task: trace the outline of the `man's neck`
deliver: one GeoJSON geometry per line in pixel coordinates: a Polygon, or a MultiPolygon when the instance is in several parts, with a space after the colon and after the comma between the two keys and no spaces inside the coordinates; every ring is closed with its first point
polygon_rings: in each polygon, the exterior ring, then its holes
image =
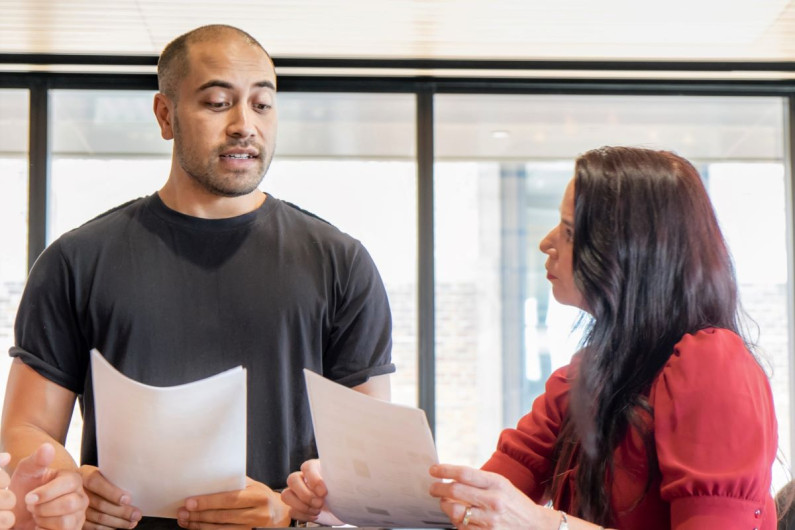
{"type": "Polygon", "coordinates": [[[266,194],[257,189],[245,195],[234,197],[226,197],[213,194],[208,191],[190,187],[175,186],[170,178],[163,187],[159,190],[158,195],[165,205],[171,209],[189,216],[208,219],[218,219],[235,217],[255,210],[261,206],[266,198],[266,194]]]}

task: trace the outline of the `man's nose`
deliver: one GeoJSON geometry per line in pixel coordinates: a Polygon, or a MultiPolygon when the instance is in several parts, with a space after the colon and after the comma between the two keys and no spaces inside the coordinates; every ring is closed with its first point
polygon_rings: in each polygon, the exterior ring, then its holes
{"type": "Polygon", "coordinates": [[[230,120],[227,127],[227,135],[238,138],[249,138],[255,134],[255,128],[254,128],[251,114],[253,110],[244,105],[237,105],[229,112],[230,120]]]}

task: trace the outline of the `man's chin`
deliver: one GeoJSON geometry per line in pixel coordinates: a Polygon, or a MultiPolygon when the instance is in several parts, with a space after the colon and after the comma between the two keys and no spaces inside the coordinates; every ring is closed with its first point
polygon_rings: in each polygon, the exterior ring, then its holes
{"type": "Polygon", "coordinates": [[[258,190],[258,186],[252,186],[254,187],[239,188],[235,188],[231,189],[227,188],[213,188],[209,190],[212,193],[221,197],[230,198],[235,198],[245,196],[250,194],[253,192],[258,190]]]}
{"type": "Polygon", "coordinates": [[[203,184],[206,189],[214,194],[222,197],[233,198],[247,195],[257,190],[264,177],[264,174],[257,177],[249,177],[243,174],[237,174],[229,177],[221,182],[204,182],[203,184]]]}

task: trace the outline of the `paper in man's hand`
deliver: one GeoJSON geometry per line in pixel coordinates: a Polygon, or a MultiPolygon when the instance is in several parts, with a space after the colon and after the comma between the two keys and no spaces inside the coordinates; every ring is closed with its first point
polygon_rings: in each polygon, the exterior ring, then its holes
{"type": "Polygon", "coordinates": [[[177,509],[184,506],[184,499],[189,496],[244,489],[246,473],[246,372],[241,366],[202,380],[171,387],[153,387],[134,381],[118,371],[96,350],[91,351],[91,362],[96,418],[98,460],[100,472],[115,485],[130,492],[133,504],[142,510],[144,516],[176,518],[177,509]]]}

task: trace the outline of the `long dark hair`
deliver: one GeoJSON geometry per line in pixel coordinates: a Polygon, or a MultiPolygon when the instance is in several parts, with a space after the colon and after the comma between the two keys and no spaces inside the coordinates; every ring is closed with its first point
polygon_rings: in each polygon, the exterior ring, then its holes
{"type": "Polygon", "coordinates": [[[575,174],[575,206],[573,260],[574,279],[592,318],[584,339],[581,366],[572,388],[569,424],[558,441],[558,453],[577,451],[576,493],[579,516],[606,526],[612,522],[610,495],[614,451],[631,429],[637,429],[645,443],[650,473],[645,487],[648,491],[657,467],[653,441],[646,425],[652,412],[646,397],[653,380],[672,354],[673,347],[685,334],[709,327],[721,327],[739,333],[737,291],[732,262],[713,209],[698,172],[689,161],[670,152],[624,147],[606,147],[585,153],[577,159],[575,174]]]}

